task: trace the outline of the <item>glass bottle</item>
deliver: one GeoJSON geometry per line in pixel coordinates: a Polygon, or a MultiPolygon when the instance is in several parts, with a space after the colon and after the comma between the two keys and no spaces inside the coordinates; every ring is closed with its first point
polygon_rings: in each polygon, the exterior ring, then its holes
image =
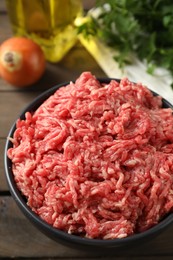
{"type": "Polygon", "coordinates": [[[6,0],[8,14],[11,22],[12,28],[14,35],[19,36],[24,36],[32,39],[41,46],[45,54],[46,59],[51,62],[56,62],[60,61],[69,50],[73,47],[77,40],[77,34],[74,22],[76,18],[82,15],[82,0],[6,0]]]}

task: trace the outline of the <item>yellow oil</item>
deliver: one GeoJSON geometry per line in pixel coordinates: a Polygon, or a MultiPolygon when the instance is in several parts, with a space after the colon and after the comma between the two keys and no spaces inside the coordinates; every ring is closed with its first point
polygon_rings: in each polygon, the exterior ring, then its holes
{"type": "Polygon", "coordinates": [[[82,0],[6,0],[7,8],[8,13],[14,34],[14,35],[19,36],[25,36],[32,39],[40,45],[43,50],[45,54],[46,59],[51,62],[56,62],[60,61],[69,50],[73,47],[77,40],[77,34],[74,22],[76,18],[82,15],[82,0]]]}

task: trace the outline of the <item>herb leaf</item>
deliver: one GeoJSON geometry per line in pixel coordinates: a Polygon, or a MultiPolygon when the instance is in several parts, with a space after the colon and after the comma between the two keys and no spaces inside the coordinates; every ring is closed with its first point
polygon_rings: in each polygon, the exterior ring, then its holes
{"type": "Polygon", "coordinates": [[[142,60],[145,60],[148,64],[148,72],[153,73],[155,67],[160,66],[169,70],[173,74],[173,4],[172,0],[148,0],[144,1],[134,0],[96,0],[96,6],[100,11],[97,17],[92,16],[89,11],[88,16],[91,16],[88,23],[86,23],[79,28],[79,32],[84,33],[86,37],[91,34],[95,35],[108,45],[113,47],[119,50],[120,55],[115,58],[122,67],[130,59],[127,57],[134,53],[142,60]]]}

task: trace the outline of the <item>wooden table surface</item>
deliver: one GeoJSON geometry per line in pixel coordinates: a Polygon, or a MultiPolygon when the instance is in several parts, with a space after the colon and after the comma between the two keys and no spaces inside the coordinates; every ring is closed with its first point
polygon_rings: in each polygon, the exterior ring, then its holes
{"type": "MultiPolygon", "coordinates": [[[[147,260],[162,259],[173,259],[173,225],[156,238],[138,246],[124,250],[118,251],[110,256],[101,254],[98,252],[84,252],[69,248],[53,241],[38,231],[25,217],[18,208],[10,194],[7,186],[5,178],[3,161],[5,141],[9,130],[12,124],[16,119],[23,108],[30,102],[40,93],[49,88],[57,84],[62,82],[76,79],[82,71],[90,71],[98,77],[106,76],[93,59],[81,45],[77,44],[60,63],[56,64],[47,63],[46,71],[42,79],[37,84],[25,89],[16,89],[0,79],[0,258],[7,259],[12,258],[39,259],[97,259],[101,258],[106,259],[133,259],[147,260]]],[[[0,0],[0,43],[12,35],[8,19],[5,8],[5,4],[3,0],[0,0]]]]}

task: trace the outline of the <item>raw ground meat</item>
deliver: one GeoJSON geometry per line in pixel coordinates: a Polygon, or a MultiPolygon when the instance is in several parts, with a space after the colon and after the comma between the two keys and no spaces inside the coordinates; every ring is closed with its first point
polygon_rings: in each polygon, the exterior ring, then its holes
{"type": "Polygon", "coordinates": [[[173,117],[171,109],[161,108],[162,102],[160,96],[154,96],[144,85],[131,83],[128,79],[122,79],[120,83],[113,80],[108,84],[101,85],[90,72],[83,72],[75,82],[59,89],[38,108],[33,114],[27,111],[25,120],[18,120],[15,133],[12,139],[13,147],[8,150],[8,155],[12,162],[13,172],[18,188],[27,199],[28,206],[44,220],[55,227],[71,234],[89,238],[107,239],[122,238],[144,231],[155,225],[169,212],[173,209],[173,117]]]}

